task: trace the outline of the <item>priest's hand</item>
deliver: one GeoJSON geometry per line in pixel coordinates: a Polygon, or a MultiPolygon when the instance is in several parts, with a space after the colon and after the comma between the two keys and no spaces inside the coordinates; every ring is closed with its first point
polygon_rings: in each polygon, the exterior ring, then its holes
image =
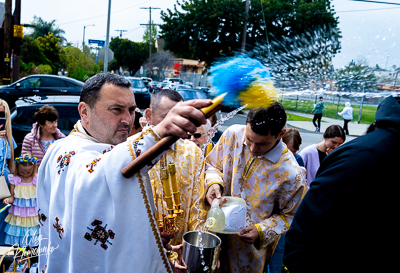
{"type": "Polygon", "coordinates": [[[256,227],[252,225],[252,226],[245,227],[240,233],[236,233],[237,236],[243,241],[247,243],[252,244],[256,241],[259,236],[258,231],[256,227]]]}
{"type": "MultiPolygon", "coordinates": [[[[171,263],[171,264],[175,270],[175,273],[184,273],[187,268],[187,267],[183,261],[179,261],[178,258],[169,262],[171,263]]],[[[171,245],[171,251],[178,252],[181,248],[182,250],[183,245],[184,244],[179,244],[181,245],[171,245]]]]}
{"type": "Polygon", "coordinates": [[[218,184],[212,184],[208,189],[206,195],[206,199],[209,204],[210,205],[211,205],[214,199],[217,198],[221,198],[221,194],[222,194],[221,190],[221,186],[218,184]]]}
{"type": "Polygon", "coordinates": [[[177,136],[184,139],[188,139],[188,133],[193,134],[195,133],[197,129],[195,125],[188,119],[190,118],[197,121],[201,124],[206,124],[206,118],[204,114],[196,108],[201,108],[209,106],[213,103],[208,99],[201,99],[203,100],[195,99],[197,100],[192,100],[178,103],[169,111],[167,115],[160,123],[153,127],[153,130],[162,138],[166,136],[173,135],[177,136]]]}
{"type": "Polygon", "coordinates": [[[168,233],[161,231],[160,233],[162,242],[165,249],[169,250],[173,250],[172,249],[171,245],[168,244],[170,240],[174,238],[174,234],[170,235],[168,233]]]}

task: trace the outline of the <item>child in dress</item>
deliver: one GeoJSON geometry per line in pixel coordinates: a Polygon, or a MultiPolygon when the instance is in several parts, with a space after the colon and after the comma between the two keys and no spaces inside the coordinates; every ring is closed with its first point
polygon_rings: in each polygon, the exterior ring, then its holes
{"type": "Polygon", "coordinates": [[[10,187],[11,197],[4,199],[3,204],[12,204],[9,210],[9,213],[5,220],[7,223],[5,230],[6,234],[5,241],[6,244],[23,247],[30,246],[37,246],[38,244],[37,238],[39,234],[38,222],[39,222],[36,199],[37,169],[36,163],[38,162],[37,158],[27,154],[25,154],[15,159],[17,166],[14,175],[10,174],[8,176],[10,187]]]}

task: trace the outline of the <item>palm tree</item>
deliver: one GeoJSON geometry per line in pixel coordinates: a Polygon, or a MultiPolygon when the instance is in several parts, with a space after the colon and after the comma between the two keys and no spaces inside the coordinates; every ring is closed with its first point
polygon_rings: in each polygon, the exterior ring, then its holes
{"type": "Polygon", "coordinates": [[[60,39],[61,44],[62,43],[67,40],[62,36],[65,32],[65,31],[56,26],[55,23],[56,19],[49,22],[44,21],[41,17],[34,16],[34,20],[29,24],[24,25],[24,26],[29,27],[33,29],[33,32],[28,35],[35,39],[39,37],[45,37],[43,36],[50,34],[48,33],[53,33],[54,36],[60,39]]]}

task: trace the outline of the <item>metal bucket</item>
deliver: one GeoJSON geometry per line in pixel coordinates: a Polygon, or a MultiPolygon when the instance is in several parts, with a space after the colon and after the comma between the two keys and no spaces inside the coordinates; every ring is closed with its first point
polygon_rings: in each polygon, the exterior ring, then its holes
{"type": "Polygon", "coordinates": [[[201,258],[200,250],[199,235],[199,231],[188,231],[183,236],[183,241],[182,258],[183,262],[187,267],[186,273],[191,273],[202,272],[200,273],[208,272],[212,273],[216,271],[220,248],[221,242],[220,238],[213,234],[208,232],[202,232],[202,241],[204,245],[203,252],[204,258],[201,258]],[[210,269],[206,271],[203,270],[206,265],[210,269]],[[205,265],[201,265],[204,259],[205,265]]]}

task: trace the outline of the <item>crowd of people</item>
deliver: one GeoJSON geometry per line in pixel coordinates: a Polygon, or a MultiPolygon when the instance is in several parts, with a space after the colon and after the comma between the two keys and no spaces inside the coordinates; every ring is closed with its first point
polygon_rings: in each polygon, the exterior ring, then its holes
{"type": "MultiPolygon", "coordinates": [[[[21,155],[13,155],[16,145],[11,133],[10,111],[6,102],[0,99],[0,115],[6,119],[5,127],[0,129],[0,164],[12,195],[0,201],[12,206],[0,215],[0,245],[13,245],[39,247],[45,253],[39,257],[39,270],[50,272],[121,272],[131,268],[138,272],[183,272],[187,267],[180,259],[168,260],[166,250],[181,251],[184,233],[202,228],[212,201],[226,196],[240,197],[246,201],[246,228],[235,234],[218,234],[222,242],[217,272],[280,272],[284,263],[291,272],[351,272],[377,265],[371,248],[372,227],[356,233],[349,232],[367,219],[387,217],[382,196],[394,199],[394,192],[373,184],[379,181],[390,182],[397,162],[388,160],[389,151],[397,152],[399,148],[400,116],[399,100],[389,97],[379,106],[376,117],[367,134],[344,145],[352,110],[349,103],[340,114],[344,119],[344,128],[338,125],[329,126],[323,134],[321,142],[300,149],[302,138],[298,130],[286,127],[286,113],[283,105],[275,101],[271,106],[250,109],[244,125],[232,125],[222,133],[218,131],[209,144],[207,134],[217,121],[215,115],[208,120],[199,109],[211,105],[211,100],[184,101],[181,95],[174,90],[164,89],[152,95],[149,108],[142,114],[137,109],[130,82],[116,74],[97,74],[85,82],[78,109],[81,118],[67,138],[57,128],[58,113],[56,109],[47,105],[37,110],[32,130],[24,139],[21,155]],[[159,228],[164,216],[168,214],[169,204],[164,192],[165,171],[171,164],[176,172],[176,180],[180,195],[181,222],[177,231],[172,235],[159,228]],[[140,171],[129,178],[123,177],[121,170],[155,145],[163,138],[172,135],[179,137],[178,141],[146,164],[140,171]],[[368,209],[355,209],[367,203],[380,201],[368,209]],[[191,120],[197,121],[202,126],[196,127],[191,120]],[[343,269],[350,260],[352,265],[343,269]],[[362,265],[362,260],[367,258],[368,262],[362,265]]],[[[324,105],[321,97],[313,110],[315,127],[318,133],[324,105]]]]}

